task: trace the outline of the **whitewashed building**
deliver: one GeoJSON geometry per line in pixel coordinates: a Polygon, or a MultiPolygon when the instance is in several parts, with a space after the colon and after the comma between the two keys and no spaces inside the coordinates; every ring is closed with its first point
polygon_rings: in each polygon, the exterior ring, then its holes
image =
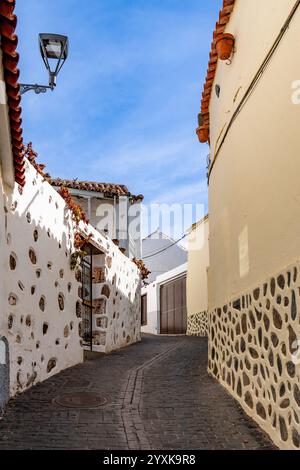
{"type": "Polygon", "coordinates": [[[99,231],[107,235],[110,239],[117,240],[120,247],[129,258],[141,259],[142,248],[141,233],[141,216],[143,196],[132,194],[125,185],[118,184],[73,180],[64,180],[60,178],[53,179],[49,179],[50,184],[58,190],[63,186],[68,188],[70,193],[75,201],[83,208],[91,224],[99,231]]]}
{"type": "Polygon", "coordinates": [[[187,328],[187,313],[186,290],[187,262],[161,275],[156,277],[155,281],[142,288],[142,332],[150,334],[186,334],[187,328]]]}
{"type": "Polygon", "coordinates": [[[0,5],[0,240],[0,412],[9,398],[66,368],[79,363],[83,360],[84,348],[106,353],[140,340],[140,271],[109,238],[84,221],[84,217],[79,220],[70,202],[62,198],[48,182],[42,166],[37,164],[30,146],[24,151],[21,123],[20,91],[18,66],[17,39],[15,34],[16,18],[13,12],[15,3],[3,0],[0,5]]]}
{"type": "Polygon", "coordinates": [[[157,230],[143,239],[142,244],[143,261],[150,274],[146,280],[145,285],[142,289],[142,299],[141,312],[142,332],[152,334],[185,334],[187,329],[186,279],[188,251],[174,240],[157,229],[157,230]]]}
{"type": "Polygon", "coordinates": [[[179,244],[172,238],[163,233],[158,228],[156,231],[146,237],[142,241],[142,253],[145,264],[150,271],[151,272],[147,279],[148,284],[154,282],[157,277],[186,263],[188,257],[188,253],[185,247],[179,244]]]}

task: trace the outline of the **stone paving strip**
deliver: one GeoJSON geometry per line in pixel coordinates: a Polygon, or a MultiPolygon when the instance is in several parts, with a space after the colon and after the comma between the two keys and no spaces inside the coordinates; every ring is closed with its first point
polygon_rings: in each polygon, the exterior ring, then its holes
{"type": "Polygon", "coordinates": [[[0,449],[101,449],[105,450],[150,449],[190,450],[195,449],[269,449],[274,447],[270,441],[244,413],[220,385],[207,374],[207,340],[203,338],[144,336],[142,342],[107,356],[84,363],[66,370],[29,390],[10,402],[0,424],[0,449]]]}
{"type": "Polygon", "coordinates": [[[175,350],[178,346],[174,346],[159,354],[134,370],[130,372],[124,399],[124,404],[122,410],[122,417],[126,434],[129,449],[136,450],[146,450],[151,449],[151,447],[146,434],[140,412],[140,403],[142,395],[143,373],[144,369],[151,366],[170,353],[175,350]]]}

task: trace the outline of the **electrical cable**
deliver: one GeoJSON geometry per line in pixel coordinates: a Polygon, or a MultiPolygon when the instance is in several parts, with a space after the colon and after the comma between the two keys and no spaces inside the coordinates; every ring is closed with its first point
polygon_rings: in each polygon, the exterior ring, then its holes
{"type": "Polygon", "coordinates": [[[181,238],[170,245],[169,245],[163,249],[160,250],[144,257],[143,256],[143,260],[148,259],[161,253],[176,245],[177,244],[185,238],[187,237],[187,234],[186,234],[181,237],[183,238],[181,238]]]}

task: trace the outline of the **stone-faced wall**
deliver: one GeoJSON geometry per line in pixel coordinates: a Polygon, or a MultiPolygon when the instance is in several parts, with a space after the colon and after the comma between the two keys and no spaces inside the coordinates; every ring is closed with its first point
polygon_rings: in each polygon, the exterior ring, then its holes
{"type": "Polygon", "coordinates": [[[187,323],[188,323],[187,328],[187,334],[188,336],[192,336],[207,337],[208,335],[208,315],[207,311],[205,311],[198,314],[196,314],[188,316],[187,323]]]}
{"type": "Polygon", "coordinates": [[[247,292],[239,298],[211,312],[209,316],[209,370],[230,392],[240,403],[247,413],[255,419],[281,449],[300,449],[300,443],[300,329],[300,264],[298,263],[258,286],[252,292],[247,292]]]}
{"type": "Polygon", "coordinates": [[[79,334],[79,319],[76,315],[79,282],[75,279],[75,274],[70,268],[70,255],[73,249],[73,236],[74,228],[70,213],[66,209],[65,202],[58,194],[35,170],[27,161],[26,166],[26,187],[21,191],[16,185],[12,193],[8,188],[2,187],[1,205],[4,212],[0,225],[0,242],[2,246],[1,255],[0,275],[2,282],[1,299],[0,336],[6,337],[9,345],[10,379],[10,395],[12,396],[45,379],[65,368],[81,362],[83,357],[79,334]]]}
{"type": "MultiPolygon", "coordinates": [[[[110,240],[106,238],[104,254],[93,255],[92,284],[92,332],[93,351],[97,352],[108,353],[141,340],[141,283],[140,274],[135,264],[126,257],[110,240]]],[[[85,300],[81,306],[82,321],[80,328],[84,349],[90,349],[90,291],[88,286],[85,293],[85,300]]],[[[89,256],[86,261],[90,261],[89,256]]]]}
{"type": "Polygon", "coordinates": [[[94,257],[94,261],[93,308],[93,350],[108,353],[141,340],[141,315],[140,310],[141,294],[140,275],[136,265],[125,256],[121,252],[114,244],[108,241],[109,249],[107,255],[94,257]]]}

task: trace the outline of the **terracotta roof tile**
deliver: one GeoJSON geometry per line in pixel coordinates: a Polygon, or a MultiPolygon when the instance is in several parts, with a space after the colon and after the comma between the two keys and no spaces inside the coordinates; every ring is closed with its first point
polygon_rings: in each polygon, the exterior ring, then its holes
{"type": "Polygon", "coordinates": [[[216,25],[213,35],[213,39],[209,59],[207,74],[202,95],[201,109],[202,119],[202,126],[197,128],[196,132],[199,137],[201,127],[208,129],[208,134],[209,136],[210,119],[209,110],[209,106],[212,90],[214,80],[216,72],[218,60],[218,55],[216,49],[215,41],[218,35],[224,33],[226,26],[230,20],[231,14],[234,8],[235,0],[223,0],[223,7],[220,12],[219,16],[219,20],[216,25]]]}
{"type": "Polygon", "coordinates": [[[25,162],[23,150],[22,126],[21,128],[22,121],[21,117],[22,109],[20,106],[21,99],[20,90],[20,86],[18,82],[19,76],[18,64],[19,60],[19,56],[16,50],[18,41],[15,31],[17,23],[17,18],[14,12],[16,0],[0,0],[0,31],[1,47],[3,55],[3,63],[4,77],[6,85],[6,90],[8,101],[9,114],[11,133],[11,140],[15,171],[15,181],[23,187],[25,183],[25,162]]]}
{"type": "Polygon", "coordinates": [[[53,186],[59,187],[64,186],[71,189],[75,189],[84,191],[99,192],[104,194],[108,196],[127,196],[132,198],[136,200],[143,200],[143,195],[133,196],[125,185],[116,184],[108,183],[103,183],[88,181],[68,180],[64,180],[60,178],[54,179],[51,178],[47,181],[53,186]]]}

